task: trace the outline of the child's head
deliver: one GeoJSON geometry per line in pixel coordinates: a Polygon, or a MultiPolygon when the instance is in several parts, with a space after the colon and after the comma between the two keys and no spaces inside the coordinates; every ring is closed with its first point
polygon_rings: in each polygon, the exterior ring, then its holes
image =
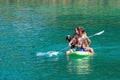
{"type": "Polygon", "coordinates": [[[70,35],[67,35],[66,37],[66,41],[67,39],[70,43],[71,38],[72,39],[70,35]]]}

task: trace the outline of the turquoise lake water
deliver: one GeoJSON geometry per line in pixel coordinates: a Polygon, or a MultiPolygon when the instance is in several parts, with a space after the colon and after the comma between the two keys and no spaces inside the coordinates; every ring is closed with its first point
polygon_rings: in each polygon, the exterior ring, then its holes
{"type": "Polygon", "coordinates": [[[0,3],[0,80],[120,80],[120,40],[119,42],[120,36],[120,0],[1,0],[0,3]],[[105,31],[103,34],[90,38],[92,40],[91,47],[95,50],[95,55],[93,56],[82,59],[72,59],[65,56],[65,52],[69,49],[68,43],[65,39],[66,35],[73,35],[75,26],[82,26],[86,29],[88,36],[92,35],[103,30],[105,31]]]}

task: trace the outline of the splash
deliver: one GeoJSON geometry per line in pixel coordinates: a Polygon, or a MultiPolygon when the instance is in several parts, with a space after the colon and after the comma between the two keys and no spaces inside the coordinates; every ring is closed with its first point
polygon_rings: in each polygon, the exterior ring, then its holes
{"type": "Polygon", "coordinates": [[[56,56],[60,53],[56,51],[49,51],[47,52],[38,52],[37,51],[36,56],[46,56],[51,57],[56,56]]]}

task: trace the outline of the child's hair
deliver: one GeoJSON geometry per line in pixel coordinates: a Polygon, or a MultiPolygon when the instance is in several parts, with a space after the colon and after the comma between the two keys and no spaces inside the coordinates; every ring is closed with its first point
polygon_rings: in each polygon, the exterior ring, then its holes
{"type": "Polygon", "coordinates": [[[70,42],[72,38],[70,37],[72,36],[68,35],[66,36],[66,40],[68,40],[70,42]]]}

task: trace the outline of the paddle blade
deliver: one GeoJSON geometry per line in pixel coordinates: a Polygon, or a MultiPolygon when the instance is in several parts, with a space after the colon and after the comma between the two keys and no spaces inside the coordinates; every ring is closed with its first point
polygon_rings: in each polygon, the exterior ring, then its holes
{"type": "Polygon", "coordinates": [[[103,31],[105,30],[101,31],[93,35],[89,36],[89,38],[93,37],[97,35],[100,35],[105,32],[103,31]]]}
{"type": "Polygon", "coordinates": [[[95,34],[96,35],[100,35],[105,32],[103,31],[105,30],[101,31],[95,34]]]}

